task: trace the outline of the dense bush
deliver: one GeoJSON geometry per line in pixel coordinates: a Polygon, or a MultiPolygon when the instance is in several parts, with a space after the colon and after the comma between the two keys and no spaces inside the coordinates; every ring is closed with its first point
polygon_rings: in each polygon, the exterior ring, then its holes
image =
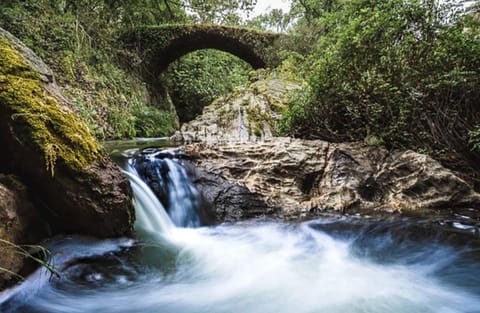
{"type": "Polygon", "coordinates": [[[354,0],[344,2],[338,1],[334,10],[325,10],[308,26],[321,28],[323,34],[316,43],[314,52],[306,56],[303,71],[311,87],[309,94],[291,101],[291,115],[297,118],[283,121],[293,135],[320,138],[336,141],[353,140],[364,140],[396,148],[413,148],[445,158],[450,158],[461,154],[464,159],[477,160],[469,163],[479,168],[478,153],[470,151],[478,148],[478,123],[480,115],[480,21],[478,13],[467,11],[464,6],[429,0],[354,0]]]}

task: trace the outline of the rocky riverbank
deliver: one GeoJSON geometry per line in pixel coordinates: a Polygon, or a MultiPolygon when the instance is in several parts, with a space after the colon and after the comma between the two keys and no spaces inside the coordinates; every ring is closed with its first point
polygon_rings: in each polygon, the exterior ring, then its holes
{"type": "Polygon", "coordinates": [[[415,212],[421,215],[433,214],[434,209],[480,208],[480,194],[476,193],[469,184],[428,156],[410,151],[397,151],[391,152],[379,147],[373,147],[358,143],[349,143],[335,144],[317,140],[312,141],[287,138],[276,138],[270,141],[258,143],[234,143],[222,145],[194,144],[184,147],[185,152],[200,172],[194,181],[201,190],[209,190],[209,186],[228,186],[225,190],[216,192],[217,197],[211,197],[214,208],[223,212],[223,205],[216,202],[232,192],[232,188],[225,181],[246,193],[256,195],[252,204],[245,202],[241,210],[234,211],[237,217],[246,217],[273,212],[284,218],[298,218],[318,211],[333,210],[344,213],[349,212],[415,212]],[[263,210],[259,210],[259,203],[264,204],[263,210]]]}
{"type": "Polygon", "coordinates": [[[192,145],[185,146],[184,151],[198,169],[194,175],[198,188],[204,192],[211,203],[219,221],[225,217],[229,220],[274,213],[285,218],[303,217],[327,210],[342,212],[412,212],[429,216],[435,209],[480,208],[480,196],[469,182],[430,157],[410,150],[392,151],[371,143],[331,143],[319,140],[306,140],[275,137],[277,122],[286,103],[303,84],[298,81],[290,79],[277,70],[269,73],[259,72],[256,80],[205,108],[203,114],[185,125],[171,139],[192,145]],[[240,196],[245,199],[252,199],[240,204],[236,199],[240,196]]]}

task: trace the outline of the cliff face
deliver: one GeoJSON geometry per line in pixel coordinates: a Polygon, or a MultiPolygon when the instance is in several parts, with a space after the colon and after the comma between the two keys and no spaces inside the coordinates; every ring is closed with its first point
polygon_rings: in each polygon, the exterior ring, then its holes
{"type": "MultiPolygon", "coordinates": [[[[15,174],[27,187],[35,205],[41,215],[50,226],[52,233],[78,233],[104,237],[124,235],[131,232],[134,219],[134,214],[129,183],[119,170],[107,157],[101,146],[90,133],[85,125],[68,107],[67,100],[61,95],[50,70],[34,53],[6,31],[0,29],[0,141],[2,145],[2,153],[0,157],[0,172],[15,174]]],[[[21,244],[24,239],[20,238],[13,238],[15,244],[21,244]]]]}

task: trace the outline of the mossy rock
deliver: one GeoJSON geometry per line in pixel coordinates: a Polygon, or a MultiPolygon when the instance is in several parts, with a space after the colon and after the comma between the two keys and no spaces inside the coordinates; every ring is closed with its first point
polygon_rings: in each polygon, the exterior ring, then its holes
{"type": "Polygon", "coordinates": [[[123,235],[131,232],[134,219],[134,213],[131,198],[131,192],[128,181],[119,170],[109,159],[101,146],[89,131],[84,122],[70,109],[67,101],[60,93],[47,66],[31,51],[9,33],[0,28],[0,139],[3,144],[3,152],[0,158],[0,171],[14,173],[20,176],[32,193],[38,207],[44,207],[42,213],[50,223],[54,232],[73,232],[104,237],[123,235]]]}
{"type": "Polygon", "coordinates": [[[271,140],[275,135],[280,118],[287,108],[287,102],[296,90],[300,90],[302,86],[299,81],[293,80],[282,72],[275,70],[259,70],[251,74],[251,83],[237,88],[232,92],[224,97],[216,100],[210,105],[205,107],[202,115],[191,121],[182,125],[181,129],[171,139],[177,142],[199,142],[216,143],[239,142],[258,142],[271,140]]]}

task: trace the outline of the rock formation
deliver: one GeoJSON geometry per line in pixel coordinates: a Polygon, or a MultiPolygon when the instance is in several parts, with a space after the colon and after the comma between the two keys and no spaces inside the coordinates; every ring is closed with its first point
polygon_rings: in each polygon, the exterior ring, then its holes
{"type": "MultiPolygon", "coordinates": [[[[236,181],[227,178],[200,167],[192,166],[187,166],[192,182],[201,195],[203,206],[202,210],[206,216],[211,216],[210,223],[232,222],[243,219],[271,215],[279,209],[270,203],[267,203],[265,196],[259,193],[252,191],[244,185],[236,181]]],[[[187,164],[192,161],[186,161],[187,164]]]]}
{"type": "Polygon", "coordinates": [[[275,125],[286,107],[287,99],[291,96],[293,91],[300,88],[300,83],[278,71],[268,73],[264,70],[259,70],[254,73],[251,83],[245,87],[240,87],[235,91],[227,96],[216,100],[210,105],[205,107],[202,114],[192,121],[182,125],[181,129],[172,136],[173,141],[182,143],[187,142],[223,143],[234,142],[257,142],[270,139],[275,135],[275,125]]]}
{"type": "Polygon", "coordinates": [[[29,199],[26,188],[16,177],[4,175],[0,174],[0,272],[0,290],[4,287],[6,282],[16,277],[14,273],[18,273],[23,268],[23,256],[19,253],[21,248],[16,245],[36,242],[37,238],[45,235],[46,233],[44,228],[45,224],[29,199]]]}
{"type": "MultiPolygon", "coordinates": [[[[447,209],[471,207],[480,207],[480,196],[464,181],[429,157],[412,151],[401,151],[391,152],[379,147],[373,147],[358,143],[333,144],[318,140],[311,141],[287,138],[276,138],[268,142],[256,143],[236,143],[221,145],[195,144],[184,147],[185,151],[199,169],[216,176],[222,184],[224,180],[241,187],[251,193],[262,195],[264,201],[271,209],[280,208],[278,214],[286,218],[304,216],[316,211],[331,209],[343,212],[362,211],[366,212],[377,211],[399,212],[410,211],[419,212],[423,209],[447,209]]],[[[244,204],[245,210],[248,211],[248,204],[244,204]]],[[[225,190],[216,194],[226,194],[225,190]]],[[[242,213],[247,216],[252,214],[242,213]]]]}

